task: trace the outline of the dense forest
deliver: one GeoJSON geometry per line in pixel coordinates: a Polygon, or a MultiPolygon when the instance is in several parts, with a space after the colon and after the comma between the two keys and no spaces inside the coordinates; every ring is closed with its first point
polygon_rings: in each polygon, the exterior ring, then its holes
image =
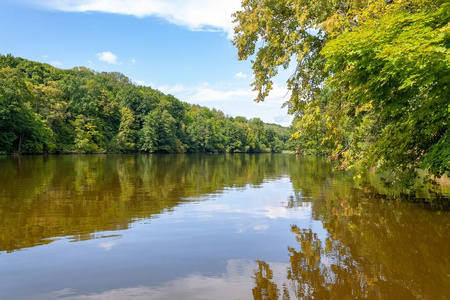
{"type": "Polygon", "coordinates": [[[339,163],[341,168],[362,167],[366,169],[375,167],[380,171],[389,172],[388,181],[409,185],[424,169],[431,178],[450,174],[450,2],[446,0],[357,0],[331,1],[300,0],[243,0],[242,10],[235,13],[235,36],[233,43],[237,47],[240,59],[253,59],[254,80],[253,85],[258,94],[257,101],[263,101],[271,91],[274,78],[281,68],[294,71],[286,83],[292,94],[287,104],[291,113],[296,115],[294,136],[297,140],[297,147],[304,153],[327,155],[339,163]]]}
{"type": "Polygon", "coordinates": [[[47,64],[40,63],[8,55],[0,55],[0,154],[19,153],[29,154],[46,153],[127,153],[135,152],[154,153],[177,153],[198,152],[205,153],[228,152],[280,152],[285,148],[290,136],[289,129],[275,124],[266,124],[258,118],[249,120],[243,117],[227,117],[220,111],[182,102],[171,95],[166,95],[159,91],[145,86],[138,86],[123,74],[114,72],[109,73],[103,72],[99,73],[83,67],[78,67],[68,70],[55,68],[47,64]]]}

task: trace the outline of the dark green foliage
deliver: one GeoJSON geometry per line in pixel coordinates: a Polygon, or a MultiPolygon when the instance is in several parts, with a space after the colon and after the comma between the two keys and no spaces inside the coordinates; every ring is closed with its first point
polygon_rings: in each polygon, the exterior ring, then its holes
{"type": "Polygon", "coordinates": [[[219,152],[282,152],[289,137],[288,129],[278,125],[264,123],[259,119],[248,120],[242,117],[231,118],[226,116],[220,111],[182,102],[171,95],[166,95],[152,88],[134,85],[129,78],[119,73],[98,73],[83,67],[63,70],[47,65],[8,55],[4,56],[0,55],[0,153],[84,153],[115,152],[119,153],[142,152],[150,153],[219,152]]]}
{"type": "Polygon", "coordinates": [[[53,150],[53,138],[51,130],[48,128],[47,123],[41,116],[33,111],[32,103],[34,103],[33,95],[22,73],[16,69],[6,67],[0,71],[0,153],[23,152],[47,152],[53,150]]]}

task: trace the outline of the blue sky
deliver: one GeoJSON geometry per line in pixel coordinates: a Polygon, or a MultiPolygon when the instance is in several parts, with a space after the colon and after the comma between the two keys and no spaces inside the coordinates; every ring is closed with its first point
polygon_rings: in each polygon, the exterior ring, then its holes
{"type": "Polygon", "coordinates": [[[247,61],[238,61],[236,48],[231,43],[233,26],[230,14],[240,8],[240,0],[63,0],[0,0],[0,53],[23,57],[32,60],[48,63],[61,68],[71,68],[75,66],[85,66],[98,71],[117,71],[123,73],[138,84],[146,85],[174,95],[180,100],[222,110],[226,114],[232,116],[242,115],[249,118],[259,117],[266,122],[289,125],[292,119],[280,105],[287,100],[285,84],[286,72],[277,78],[271,96],[263,103],[254,103],[255,94],[250,86],[252,79],[251,63],[247,61]]]}

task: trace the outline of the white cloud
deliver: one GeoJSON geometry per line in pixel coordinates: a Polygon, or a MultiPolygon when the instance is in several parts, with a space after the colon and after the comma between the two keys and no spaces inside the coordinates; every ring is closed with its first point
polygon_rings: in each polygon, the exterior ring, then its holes
{"type": "Polygon", "coordinates": [[[152,87],[156,85],[152,82],[150,82],[143,80],[132,80],[133,84],[141,86],[152,87]]]}
{"type": "MultiPolygon", "coordinates": [[[[55,60],[52,60],[48,62],[50,64],[56,67],[64,66],[63,65],[63,63],[59,61],[55,60]]],[[[47,60],[49,60],[50,56],[49,58],[49,55],[44,55],[43,54],[42,59],[47,60]]]]}
{"type": "MultiPolygon", "coordinates": [[[[219,101],[227,101],[234,100],[239,98],[251,102],[256,98],[257,93],[249,87],[245,88],[231,89],[227,90],[223,88],[224,84],[218,84],[214,86],[208,83],[203,83],[196,86],[185,86],[181,84],[177,84],[174,86],[165,85],[158,88],[160,90],[165,93],[176,94],[182,97],[180,100],[196,103],[219,101]]],[[[275,82],[269,96],[265,101],[258,104],[258,105],[263,106],[271,105],[275,103],[280,107],[285,102],[289,99],[289,94],[286,86],[281,86],[275,82]]]]}
{"type": "Polygon", "coordinates": [[[238,73],[234,76],[237,78],[247,78],[247,75],[245,73],[241,72],[238,73]]]}
{"type": "Polygon", "coordinates": [[[167,85],[161,86],[157,89],[164,93],[169,94],[185,93],[189,93],[196,89],[195,87],[190,87],[192,88],[186,87],[182,84],[177,84],[173,86],[167,85]]]}
{"type": "Polygon", "coordinates": [[[117,64],[117,56],[111,52],[109,51],[105,51],[97,54],[96,55],[100,61],[103,61],[112,64],[117,64]]]}
{"type": "Polygon", "coordinates": [[[239,98],[246,98],[251,102],[253,94],[252,91],[248,90],[239,89],[226,91],[210,88],[198,88],[195,93],[195,94],[191,96],[189,100],[198,103],[214,101],[227,101],[239,98]]]}
{"type": "Polygon", "coordinates": [[[292,119],[292,117],[293,116],[289,115],[284,114],[286,115],[282,115],[276,116],[274,117],[274,121],[277,123],[291,123],[292,119]]]}
{"type": "Polygon", "coordinates": [[[64,64],[62,62],[58,61],[51,61],[50,64],[56,67],[62,66],[64,64]]]}
{"type": "Polygon", "coordinates": [[[213,87],[208,83],[203,83],[196,86],[185,86],[181,84],[176,84],[175,86],[171,86],[165,85],[158,88],[162,92],[179,96],[180,100],[189,102],[195,104],[199,104],[207,102],[228,101],[233,99],[240,98],[244,97],[251,101],[254,94],[250,89],[242,89],[226,90],[214,87],[213,87]]]}
{"type": "Polygon", "coordinates": [[[232,14],[241,8],[241,0],[173,0],[169,1],[165,0],[142,0],[138,1],[120,0],[38,0],[35,2],[44,7],[50,9],[71,12],[99,12],[132,15],[138,17],[154,16],[162,18],[169,22],[180,26],[184,26],[195,31],[221,31],[227,33],[229,39],[233,34],[232,14]]]}
{"type": "Polygon", "coordinates": [[[136,59],[134,58],[131,59],[131,64],[135,65],[136,63],[136,59]]]}
{"type": "Polygon", "coordinates": [[[177,84],[173,86],[165,85],[157,88],[165,94],[172,94],[182,101],[194,104],[204,105],[210,108],[215,108],[221,110],[226,114],[232,116],[243,116],[250,119],[251,118],[259,117],[266,122],[279,124],[285,126],[289,126],[293,118],[293,116],[287,114],[287,108],[280,108],[289,98],[286,86],[282,86],[274,82],[273,89],[268,98],[263,102],[257,103],[253,101],[256,97],[256,92],[252,91],[251,87],[239,88],[231,88],[227,89],[225,84],[215,84],[204,83],[194,86],[186,86],[181,84],[177,84]],[[281,120],[281,115],[287,116],[281,120]]]}
{"type": "Polygon", "coordinates": [[[146,86],[146,82],[143,80],[134,80],[133,82],[138,85],[141,86],[146,86]]]}

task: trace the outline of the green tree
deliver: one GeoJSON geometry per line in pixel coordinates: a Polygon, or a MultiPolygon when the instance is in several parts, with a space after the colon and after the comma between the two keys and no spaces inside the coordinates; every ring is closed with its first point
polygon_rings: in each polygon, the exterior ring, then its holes
{"type": "Polygon", "coordinates": [[[53,150],[54,145],[52,132],[48,127],[47,122],[34,112],[32,106],[34,99],[32,92],[24,79],[23,74],[15,69],[5,68],[0,71],[0,151],[8,153],[15,152],[36,153],[53,150]]]}
{"type": "Polygon", "coordinates": [[[363,163],[367,166],[375,165],[384,170],[391,170],[393,175],[405,182],[410,178],[415,177],[418,168],[427,169],[431,174],[439,177],[450,172],[450,134],[449,130],[450,112],[449,108],[450,86],[450,3],[441,1],[395,1],[373,16],[368,16],[365,11],[360,12],[362,16],[359,26],[350,32],[345,32],[327,44],[323,51],[327,59],[327,66],[333,75],[329,79],[331,86],[342,91],[349,106],[355,109],[370,105],[372,113],[376,115],[369,129],[373,137],[371,143],[364,148],[365,153],[363,163]]]}
{"type": "Polygon", "coordinates": [[[228,119],[225,122],[223,129],[224,131],[224,138],[225,150],[232,153],[235,152],[244,152],[244,149],[246,141],[246,127],[247,129],[246,123],[242,123],[228,119]]]}
{"type": "Polygon", "coordinates": [[[134,141],[135,137],[135,133],[133,129],[134,120],[135,120],[132,112],[128,107],[123,107],[120,109],[121,119],[119,129],[119,131],[116,138],[119,150],[123,152],[127,152],[135,150],[135,145],[134,141]]]}
{"type": "Polygon", "coordinates": [[[140,89],[132,85],[127,85],[117,93],[116,98],[117,96],[117,101],[121,106],[125,106],[129,108],[133,113],[135,117],[137,123],[140,128],[143,124],[145,116],[149,113],[151,107],[143,100],[148,98],[144,98],[140,89]]]}
{"type": "Polygon", "coordinates": [[[96,126],[93,124],[82,115],[78,115],[72,123],[75,133],[75,151],[79,153],[93,153],[101,151],[97,143],[101,137],[101,134],[97,130],[96,126]]]}
{"type": "Polygon", "coordinates": [[[142,129],[140,130],[139,147],[140,150],[146,152],[151,153],[156,151],[156,142],[157,138],[156,131],[156,119],[150,114],[148,114],[144,119],[144,123],[142,129]]]}
{"type": "Polygon", "coordinates": [[[192,112],[194,116],[192,123],[189,124],[187,129],[196,151],[203,152],[210,152],[223,151],[219,145],[218,129],[217,124],[215,124],[213,115],[211,111],[205,108],[199,108],[192,112]]]}
{"type": "Polygon", "coordinates": [[[246,146],[246,152],[264,152],[268,150],[267,144],[267,140],[265,135],[265,131],[264,124],[261,119],[257,118],[253,118],[248,123],[248,130],[246,146]]]}
{"type": "Polygon", "coordinates": [[[291,97],[287,104],[291,112],[297,115],[294,136],[300,142],[296,144],[302,151],[328,155],[341,161],[341,167],[345,168],[357,165],[368,167],[377,166],[379,170],[391,170],[393,179],[408,185],[416,175],[419,168],[426,169],[430,175],[439,177],[450,172],[449,100],[450,62],[450,2],[441,0],[420,0],[364,1],[354,0],[332,1],[294,0],[244,0],[243,9],[235,14],[236,36],[233,42],[238,49],[239,59],[246,59],[255,54],[253,65],[255,76],[253,85],[258,94],[256,101],[264,101],[272,87],[272,80],[280,67],[288,68],[292,61],[295,65],[294,72],[287,82],[291,97]]]}
{"type": "Polygon", "coordinates": [[[163,110],[161,107],[152,111],[144,118],[144,125],[141,131],[141,139],[140,137],[141,150],[147,152],[159,152],[172,153],[177,151],[177,146],[179,143],[176,136],[176,121],[167,110],[163,110]]]}
{"type": "Polygon", "coordinates": [[[157,123],[156,130],[157,137],[156,144],[156,150],[160,152],[172,153],[176,151],[177,140],[176,133],[176,120],[172,116],[167,110],[156,110],[151,113],[156,120],[156,125],[157,123]]]}
{"type": "Polygon", "coordinates": [[[340,21],[341,17],[368,3],[363,0],[323,1],[309,0],[243,0],[242,5],[243,10],[235,12],[235,37],[232,43],[238,48],[238,58],[244,60],[254,56],[253,67],[255,78],[252,84],[258,93],[256,100],[261,101],[267,97],[273,86],[272,78],[277,75],[279,67],[288,68],[291,63],[295,63],[295,71],[287,82],[288,88],[292,91],[289,105],[292,112],[300,110],[305,103],[315,97],[326,77],[326,72],[324,66],[325,61],[321,51],[323,47],[339,28],[335,21],[340,21]]]}

